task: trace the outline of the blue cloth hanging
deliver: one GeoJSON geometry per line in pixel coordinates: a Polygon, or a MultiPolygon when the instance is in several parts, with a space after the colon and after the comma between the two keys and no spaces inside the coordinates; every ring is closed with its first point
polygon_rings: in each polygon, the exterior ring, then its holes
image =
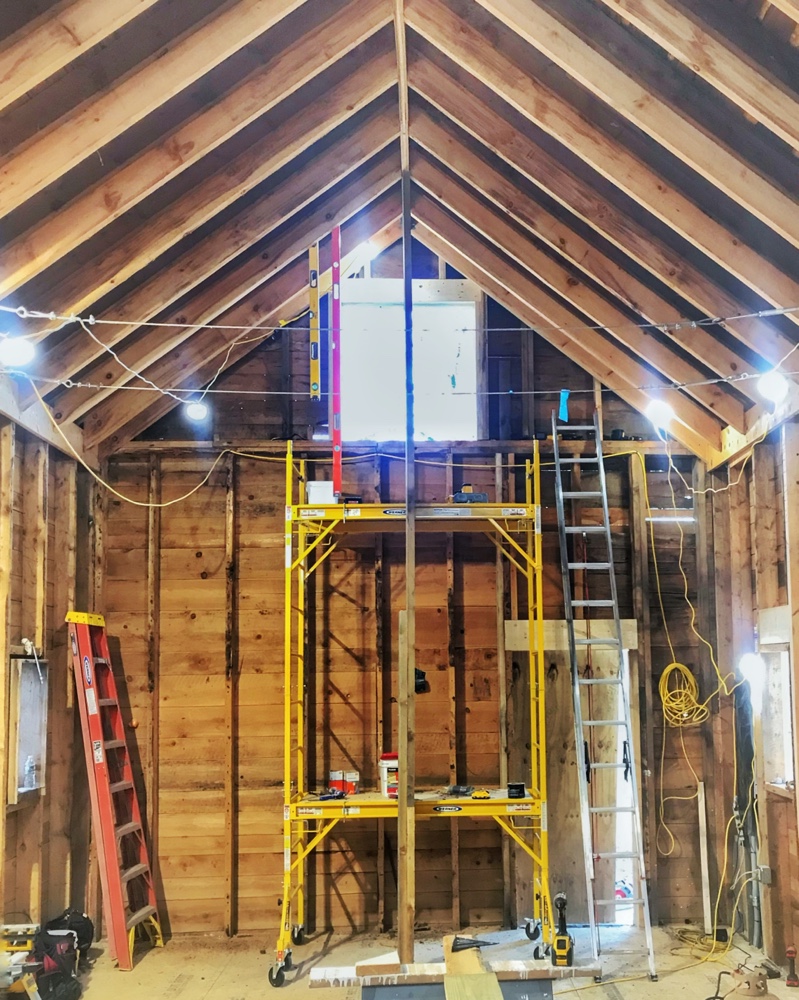
{"type": "Polygon", "coordinates": [[[560,392],[558,419],[562,422],[568,422],[569,418],[568,405],[568,401],[570,393],[570,390],[566,389],[562,389],[560,392]]]}

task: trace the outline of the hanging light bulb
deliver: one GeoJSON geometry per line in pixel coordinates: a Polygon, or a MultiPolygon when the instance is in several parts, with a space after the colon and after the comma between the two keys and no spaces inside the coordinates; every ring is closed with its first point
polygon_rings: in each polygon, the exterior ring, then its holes
{"type": "Polygon", "coordinates": [[[757,388],[760,394],[768,401],[774,404],[779,404],[786,396],[789,390],[789,385],[788,381],[782,373],[777,369],[773,369],[760,376],[757,383],[757,388]]]}
{"type": "Polygon", "coordinates": [[[32,340],[22,337],[15,337],[7,334],[0,342],[0,363],[9,368],[25,366],[32,361],[37,351],[32,340]]]}
{"type": "Polygon", "coordinates": [[[655,398],[649,403],[646,409],[646,415],[658,429],[665,429],[674,418],[675,414],[673,408],[664,400],[655,398]]]}
{"type": "Polygon", "coordinates": [[[765,687],[766,667],[763,659],[758,653],[750,652],[743,655],[739,663],[739,671],[742,677],[748,682],[750,690],[750,699],[754,710],[759,712],[762,707],[763,692],[765,687]]]}
{"type": "Polygon", "coordinates": [[[209,408],[207,404],[199,398],[185,403],[185,413],[188,418],[196,422],[204,421],[209,416],[209,408]]]}

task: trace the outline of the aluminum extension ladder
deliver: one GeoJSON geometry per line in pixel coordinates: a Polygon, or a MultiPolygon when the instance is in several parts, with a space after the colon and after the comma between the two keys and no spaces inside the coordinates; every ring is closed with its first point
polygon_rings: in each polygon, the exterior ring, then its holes
{"type": "Polygon", "coordinates": [[[152,871],[150,865],[130,755],[111,662],[103,615],[71,611],[67,615],[72,656],[83,735],[92,813],[93,835],[95,839],[111,956],[123,971],[132,970],[135,932],[141,926],[155,947],[163,944],[152,871]]]}
{"type": "Polygon", "coordinates": [[[564,596],[572,679],[581,820],[583,836],[590,935],[593,959],[598,962],[601,954],[600,927],[617,908],[631,908],[643,918],[650,978],[657,980],[648,896],[630,704],[629,675],[623,642],[614,569],[605,471],[598,413],[591,424],[563,424],[554,412],[552,422],[557,511],[564,596]],[[564,476],[575,466],[597,468],[598,489],[576,489],[571,481],[564,488],[564,476]],[[576,456],[561,457],[559,434],[575,432],[589,442],[576,456]],[[576,514],[584,505],[601,509],[601,523],[580,524],[576,514]],[[585,589],[575,600],[572,584],[572,571],[584,573],[585,589]],[[590,668],[593,651],[602,651],[603,668],[595,673],[590,668]],[[592,620],[591,609],[610,611],[612,617],[592,620]],[[616,895],[617,880],[630,892],[629,896],[616,895]],[[590,667],[585,671],[577,654],[585,653],[590,667]],[[619,869],[625,869],[629,879],[618,879],[619,869]],[[575,609],[581,609],[585,617],[576,621],[575,609]],[[589,555],[589,545],[600,550],[589,555]],[[599,897],[596,892],[597,881],[601,882],[599,897]]]}

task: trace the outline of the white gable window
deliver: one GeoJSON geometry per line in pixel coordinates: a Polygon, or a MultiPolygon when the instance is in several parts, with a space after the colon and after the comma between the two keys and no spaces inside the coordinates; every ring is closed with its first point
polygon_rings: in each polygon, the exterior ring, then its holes
{"type": "MultiPolygon", "coordinates": [[[[415,439],[420,440],[475,440],[478,435],[478,352],[477,305],[480,295],[478,287],[465,280],[417,280],[413,282],[413,315],[415,439]]],[[[403,284],[402,279],[352,279],[342,282],[341,337],[341,418],[342,434],[344,441],[384,441],[405,439],[405,366],[403,284]]]]}

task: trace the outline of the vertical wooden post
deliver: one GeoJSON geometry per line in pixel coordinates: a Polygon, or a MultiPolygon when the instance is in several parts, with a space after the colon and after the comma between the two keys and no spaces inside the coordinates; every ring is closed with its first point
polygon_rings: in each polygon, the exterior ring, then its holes
{"type": "MultiPolygon", "coordinates": [[[[49,448],[43,441],[30,437],[25,441],[23,453],[22,478],[22,595],[21,621],[24,637],[30,639],[40,656],[46,655],[45,643],[47,582],[46,577],[48,528],[47,509],[49,448]]],[[[44,793],[18,813],[17,829],[16,900],[25,908],[33,922],[40,922],[42,914],[42,878],[44,810],[44,793]]]]}
{"type": "MultiPolygon", "coordinates": [[[[499,711],[499,787],[507,790],[508,778],[508,716],[506,670],[505,625],[505,604],[507,561],[497,548],[495,567],[496,618],[497,638],[497,676],[499,711]]],[[[513,891],[511,881],[511,862],[510,839],[504,835],[501,840],[502,846],[503,892],[503,926],[511,926],[513,919],[513,891]]],[[[502,453],[495,453],[495,500],[498,504],[502,503],[504,494],[504,467],[502,453]]]]}
{"type": "MultiPolygon", "coordinates": [[[[148,649],[148,689],[151,696],[150,743],[151,774],[144,776],[147,787],[147,822],[150,841],[150,853],[156,885],[160,887],[159,853],[158,846],[158,827],[160,784],[160,563],[160,541],[161,507],[149,506],[147,513],[147,627],[148,649]]],[[[148,478],[148,501],[151,505],[158,504],[161,498],[161,463],[159,453],[151,453],[149,457],[148,478]]]]}
{"type": "MultiPolygon", "coordinates": [[[[458,783],[459,777],[457,770],[458,753],[457,710],[457,654],[455,648],[455,581],[454,536],[452,532],[447,532],[446,537],[447,629],[448,657],[447,685],[449,704],[449,714],[446,721],[449,753],[448,767],[451,785],[458,783]]],[[[461,928],[459,824],[457,818],[453,817],[450,819],[452,920],[455,931],[461,928]]],[[[445,493],[447,497],[452,495],[454,488],[452,450],[448,451],[445,475],[445,493]]]]}
{"type": "Polygon", "coordinates": [[[225,520],[225,567],[226,589],[225,642],[226,657],[225,716],[225,896],[226,902],[225,923],[227,936],[235,936],[237,929],[237,876],[238,832],[237,730],[238,712],[237,590],[236,541],[236,456],[230,455],[227,462],[225,520]]]}
{"type": "Polygon", "coordinates": [[[8,875],[6,868],[6,810],[8,779],[8,732],[9,656],[8,614],[12,557],[13,505],[12,475],[15,451],[15,425],[10,422],[3,422],[0,426],[0,774],[3,792],[0,813],[0,907],[4,907],[6,896],[5,888],[8,875]]]}
{"type": "Polygon", "coordinates": [[[398,726],[399,778],[398,787],[398,949],[400,962],[408,964],[414,960],[415,880],[415,664],[416,554],[415,550],[416,482],[414,429],[413,334],[412,299],[412,254],[410,170],[405,168],[402,176],[403,233],[404,328],[405,332],[406,398],[405,480],[406,502],[406,631],[405,658],[399,669],[398,726]]]}
{"type": "MultiPolygon", "coordinates": [[[[379,774],[379,759],[384,750],[384,712],[386,704],[384,698],[384,675],[390,672],[390,663],[386,663],[385,648],[384,609],[384,535],[380,532],[376,532],[374,546],[374,592],[375,614],[375,681],[374,685],[377,722],[375,737],[375,768],[379,774]]],[[[386,930],[385,883],[385,820],[381,818],[377,820],[377,893],[378,899],[377,924],[378,930],[382,932],[386,930]]],[[[382,486],[382,459],[378,454],[375,458],[375,489],[376,499],[379,503],[383,499],[382,486]]]]}
{"type": "Polygon", "coordinates": [[[628,459],[628,472],[630,487],[630,522],[633,590],[633,610],[638,626],[638,662],[639,706],[642,750],[641,761],[642,834],[644,838],[645,857],[647,869],[650,910],[653,921],[657,918],[658,907],[657,894],[657,860],[656,837],[657,832],[656,773],[657,763],[655,757],[654,740],[649,569],[649,540],[643,460],[636,453],[628,459]]]}
{"type": "MultiPolygon", "coordinates": [[[[750,528],[752,536],[755,598],[758,613],[781,605],[778,569],[779,539],[777,481],[780,471],[779,446],[768,440],[756,446],[752,460],[752,493],[750,507],[750,528]]],[[[754,795],[757,801],[758,817],[757,831],[759,861],[768,866],[770,853],[769,811],[766,804],[765,747],[763,737],[763,718],[758,706],[752,704],[752,722],[755,780],[754,795]]],[[[769,957],[782,961],[782,956],[775,955],[775,919],[779,912],[779,896],[773,896],[774,886],[759,881],[763,949],[769,957]]]]}
{"type": "MultiPolygon", "coordinates": [[[[791,667],[791,686],[793,693],[794,773],[799,775],[799,490],[799,422],[795,420],[783,425],[782,432],[785,520],[788,602],[791,615],[791,640],[790,645],[791,667]]],[[[797,812],[797,828],[799,828],[799,794],[794,799],[797,812]]]]}
{"type": "MultiPolygon", "coordinates": [[[[715,612],[718,642],[717,660],[727,671],[736,669],[743,653],[752,650],[754,631],[748,481],[745,474],[739,484],[716,494],[712,494],[713,523],[714,575],[716,593],[725,594],[725,600],[717,602],[715,612]]],[[[715,789],[707,789],[708,810],[717,827],[710,826],[711,891],[719,883],[719,870],[724,851],[726,823],[730,816],[735,790],[732,783],[733,766],[732,753],[733,699],[722,696],[711,709],[710,723],[714,750],[715,789]]],[[[730,483],[730,470],[726,468],[712,473],[711,486],[722,489],[730,483]]],[[[719,919],[727,919],[728,901],[722,896],[719,919]]]]}
{"type": "Polygon", "coordinates": [[[46,806],[49,829],[49,847],[45,855],[43,867],[43,910],[48,914],[55,913],[69,906],[72,863],[70,832],[70,816],[72,808],[72,764],[74,740],[74,723],[72,707],[73,676],[70,646],[64,619],[67,611],[75,607],[77,506],[77,467],[72,459],[54,455],[54,501],[53,524],[55,543],[59,551],[58,564],[53,575],[53,603],[52,614],[53,642],[49,657],[50,689],[47,777],[48,792],[46,806]]]}
{"type": "MultiPolygon", "coordinates": [[[[696,459],[693,468],[693,499],[696,530],[695,538],[697,577],[697,626],[701,634],[716,648],[715,565],[714,527],[707,491],[709,484],[705,463],[696,459]]],[[[714,807],[707,811],[707,828],[709,869],[708,874],[711,887],[711,895],[714,900],[720,874],[715,846],[723,841],[723,828],[729,816],[729,805],[719,813],[714,807]]],[[[723,794],[717,790],[716,772],[717,764],[714,727],[712,721],[702,727],[703,741],[704,803],[723,801],[723,794]]],[[[698,647],[700,688],[708,693],[716,688],[718,682],[707,647],[701,642],[698,647]]],[[[719,714],[719,701],[715,698],[710,710],[712,714],[719,714]]]]}

